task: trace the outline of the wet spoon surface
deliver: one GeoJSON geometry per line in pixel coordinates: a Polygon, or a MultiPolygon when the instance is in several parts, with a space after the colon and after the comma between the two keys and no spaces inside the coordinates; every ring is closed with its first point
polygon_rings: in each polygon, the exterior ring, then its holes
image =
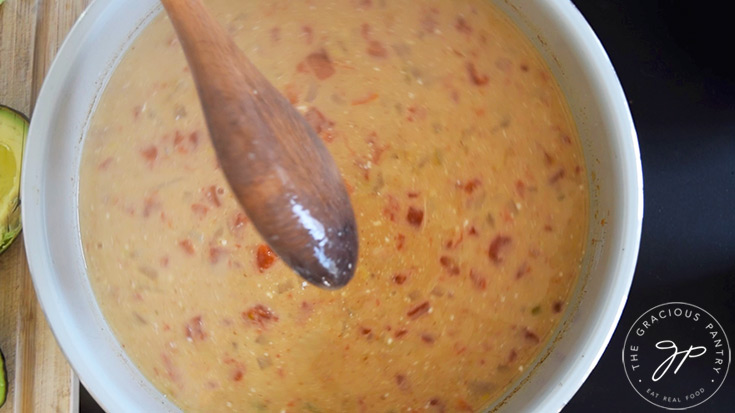
{"type": "Polygon", "coordinates": [[[339,170],[320,138],[305,120],[254,66],[199,0],[161,0],[179,37],[192,72],[212,141],[221,167],[236,197],[256,228],[271,247],[289,266],[310,283],[326,288],[338,288],[347,284],[354,274],[358,250],[357,228],[351,204],[339,170]]]}

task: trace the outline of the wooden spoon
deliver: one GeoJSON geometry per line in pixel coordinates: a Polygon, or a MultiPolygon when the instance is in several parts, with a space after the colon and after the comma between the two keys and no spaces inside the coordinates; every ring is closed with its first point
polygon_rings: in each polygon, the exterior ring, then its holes
{"type": "Polygon", "coordinates": [[[199,0],[162,0],[182,45],[194,78],[212,141],[221,167],[235,195],[260,234],[279,256],[307,281],[324,288],[338,288],[345,285],[354,275],[358,251],[357,230],[353,210],[338,168],[318,135],[292,106],[266,79],[235,44],[222,26],[217,23],[199,0]]]}

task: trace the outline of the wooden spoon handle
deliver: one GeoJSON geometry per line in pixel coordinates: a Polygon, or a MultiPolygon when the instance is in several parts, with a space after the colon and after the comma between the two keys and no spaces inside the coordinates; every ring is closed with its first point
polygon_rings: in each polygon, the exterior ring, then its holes
{"type": "Polygon", "coordinates": [[[348,195],[338,169],[322,141],[304,119],[292,106],[266,79],[235,44],[223,27],[216,22],[199,0],[162,0],[181,42],[195,81],[210,134],[219,162],[234,193],[259,232],[281,258],[308,281],[325,288],[335,288],[345,285],[352,277],[356,264],[358,247],[356,223],[348,195]]]}

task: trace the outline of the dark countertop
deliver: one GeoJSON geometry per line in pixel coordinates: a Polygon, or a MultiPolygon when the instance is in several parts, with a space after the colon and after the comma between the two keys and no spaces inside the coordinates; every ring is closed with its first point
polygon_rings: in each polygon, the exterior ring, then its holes
{"type": "MultiPolygon", "coordinates": [[[[735,29],[724,2],[718,6],[711,3],[643,0],[575,0],[576,4],[604,45],[617,72],[629,102],[639,139],[643,167],[645,210],[640,254],[633,284],[623,315],[607,349],[589,378],[567,406],[563,412],[648,412],[665,411],[644,401],[628,383],[621,360],[621,353],[627,331],[637,318],[651,307],[670,301],[683,301],[702,307],[718,320],[731,340],[735,340],[735,70],[732,54],[735,29]]],[[[735,412],[735,373],[731,372],[719,392],[701,405],[688,410],[692,412],[735,412]]],[[[83,390],[79,410],[85,413],[101,411],[83,390]]]]}
{"type": "MultiPolygon", "coordinates": [[[[709,3],[643,0],[578,0],[574,2],[590,24],[610,56],[629,102],[640,144],[644,184],[644,218],[640,253],[631,291],[619,324],[602,358],[586,382],[563,412],[615,412],[666,411],[649,404],[636,394],[626,378],[621,358],[624,340],[628,330],[638,317],[650,308],[666,302],[681,301],[697,305],[712,314],[721,324],[731,343],[735,338],[735,143],[735,70],[731,43],[735,38],[734,26],[723,2],[721,8],[709,3]]],[[[735,374],[731,371],[722,387],[711,399],[687,412],[735,412],[735,374]]]]}

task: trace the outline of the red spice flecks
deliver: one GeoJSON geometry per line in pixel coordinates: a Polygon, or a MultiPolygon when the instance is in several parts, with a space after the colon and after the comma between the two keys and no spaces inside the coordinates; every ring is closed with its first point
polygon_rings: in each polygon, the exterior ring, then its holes
{"type": "Polygon", "coordinates": [[[398,200],[394,197],[389,194],[385,197],[387,202],[386,205],[383,209],[383,215],[385,216],[393,222],[395,222],[400,209],[400,205],[398,200]]]}
{"type": "Polygon", "coordinates": [[[281,40],[281,35],[280,28],[278,27],[273,27],[270,31],[270,35],[271,39],[273,42],[277,42],[281,40]]]}
{"type": "Polygon", "coordinates": [[[528,274],[531,272],[531,268],[529,264],[528,263],[524,261],[517,270],[515,275],[515,279],[519,279],[528,274]]]}
{"type": "Polygon", "coordinates": [[[178,368],[171,359],[166,353],[162,353],[161,356],[167,376],[173,383],[177,384],[180,389],[184,385],[181,382],[181,374],[178,368]]]}
{"type": "Polygon", "coordinates": [[[237,381],[235,382],[241,381],[244,375],[244,369],[240,367],[236,367],[232,369],[231,376],[232,381],[237,381]]]}
{"type": "Polygon", "coordinates": [[[354,106],[362,105],[368,103],[369,103],[377,99],[379,95],[375,92],[371,92],[371,93],[351,101],[351,105],[354,106]]]}
{"type": "Polygon", "coordinates": [[[179,245],[187,255],[194,255],[195,251],[194,247],[192,243],[189,239],[186,239],[179,242],[179,245]]]}
{"type": "Polygon", "coordinates": [[[195,316],[188,321],[185,326],[185,335],[189,341],[203,341],[207,336],[207,335],[204,329],[204,324],[201,316],[195,316]]]}
{"type": "Polygon", "coordinates": [[[299,308],[301,312],[300,317],[305,320],[309,318],[313,312],[315,308],[315,304],[303,300],[299,308]]]}
{"type": "Polygon", "coordinates": [[[301,29],[301,36],[304,37],[307,44],[311,44],[313,41],[313,30],[310,26],[306,25],[303,25],[301,29]]]}
{"type": "Polygon", "coordinates": [[[526,191],[526,187],[525,183],[521,180],[517,180],[515,184],[515,190],[519,197],[524,198],[525,196],[526,191]]]}
{"type": "Polygon", "coordinates": [[[458,103],[460,98],[460,96],[459,91],[455,89],[451,89],[450,92],[450,98],[456,103],[458,103]]]}
{"type": "Polygon", "coordinates": [[[301,93],[300,89],[298,85],[291,83],[287,83],[284,88],[284,94],[292,105],[296,105],[299,101],[299,97],[301,93]]]}
{"type": "Polygon", "coordinates": [[[400,285],[404,284],[407,279],[407,274],[403,273],[399,273],[395,275],[394,275],[393,279],[394,283],[400,285]]]}
{"type": "Polygon", "coordinates": [[[309,73],[309,69],[307,64],[306,61],[302,61],[298,63],[296,67],[296,71],[299,73],[309,73]]]}
{"type": "Polygon", "coordinates": [[[529,67],[527,63],[521,63],[520,66],[521,71],[523,72],[527,72],[529,71],[529,67]]]}
{"type": "Polygon", "coordinates": [[[174,149],[179,153],[185,154],[196,149],[199,141],[198,132],[195,131],[189,134],[188,139],[180,130],[175,131],[173,143],[174,143],[174,149]]]}
{"type": "Polygon", "coordinates": [[[226,365],[232,366],[229,376],[230,380],[237,382],[242,380],[243,377],[246,372],[246,368],[244,363],[230,357],[226,357],[223,361],[226,365]]]}
{"type": "Polygon", "coordinates": [[[462,399],[458,399],[457,402],[457,409],[461,411],[471,412],[475,412],[473,408],[466,400],[462,399]]]}
{"type": "Polygon", "coordinates": [[[305,119],[314,130],[318,134],[327,142],[331,142],[334,140],[333,131],[334,122],[326,117],[317,109],[311,106],[304,115],[305,119]]]}
{"type": "Polygon", "coordinates": [[[471,226],[470,226],[468,230],[468,234],[472,236],[477,236],[478,234],[478,232],[475,226],[473,225],[471,226]]]}
{"type": "Polygon", "coordinates": [[[485,290],[487,285],[487,280],[485,276],[479,273],[480,272],[474,269],[470,269],[470,280],[471,280],[474,287],[479,290],[485,290]]]}
{"type": "Polygon", "coordinates": [[[549,184],[553,184],[564,178],[565,174],[565,170],[564,168],[560,168],[557,172],[552,175],[548,180],[549,184]]]}
{"type": "Polygon", "coordinates": [[[360,334],[365,337],[369,340],[371,340],[373,337],[372,329],[367,327],[360,327],[359,330],[360,334]]]}
{"type": "Polygon", "coordinates": [[[420,337],[423,342],[429,344],[433,344],[435,341],[436,340],[433,334],[429,333],[422,333],[420,337]]]}
{"type": "Polygon", "coordinates": [[[420,196],[420,192],[418,191],[408,191],[407,193],[407,197],[413,199],[417,198],[420,196]]]}
{"type": "Polygon", "coordinates": [[[347,190],[348,195],[352,195],[354,192],[354,186],[350,184],[350,183],[343,179],[343,182],[345,186],[346,192],[347,190]]]}
{"type": "Polygon", "coordinates": [[[213,265],[218,263],[221,259],[221,258],[225,256],[227,252],[227,250],[223,248],[215,246],[210,246],[208,253],[209,261],[213,265]]]}
{"type": "Polygon", "coordinates": [[[464,238],[464,233],[462,232],[461,231],[457,239],[451,239],[445,242],[444,246],[446,249],[450,249],[450,250],[455,248],[461,244],[464,238]]]}
{"type": "Polygon", "coordinates": [[[422,106],[411,106],[407,108],[408,114],[406,119],[411,122],[415,120],[423,120],[427,118],[428,112],[426,108],[422,106]]]}
{"type": "Polygon", "coordinates": [[[552,311],[555,313],[559,313],[562,311],[563,307],[563,302],[561,301],[555,301],[552,305],[552,311]]]}
{"type": "Polygon", "coordinates": [[[186,148],[182,146],[182,145],[184,141],[184,137],[180,130],[176,130],[174,134],[174,138],[173,142],[174,144],[174,148],[179,152],[183,153],[187,152],[186,148]]]}
{"type": "Polygon", "coordinates": [[[399,234],[396,235],[396,249],[398,250],[402,250],[404,246],[405,242],[405,235],[399,233],[399,234]]]}
{"type": "Polygon", "coordinates": [[[554,158],[550,153],[545,150],[543,151],[544,155],[544,161],[547,166],[553,165],[555,163],[555,159],[554,158]]]}
{"type": "Polygon", "coordinates": [[[335,71],[334,67],[326,51],[322,49],[316,52],[309,54],[306,58],[306,62],[319,80],[324,80],[334,75],[335,71]]]}
{"type": "Polygon", "coordinates": [[[460,274],[460,270],[459,266],[454,259],[448,256],[441,256],[440,259],[440,263],[451,276],[456,276],[460,274]]]}
{"type": "Polygon", "coordinates": [[[257,263],[258,267],[261,272],[271,267],[274,263],[277,257],[277,256],[269,246],[265,244],[258,245],[257,254],[257,263]]]}
{"type": "Polygon", "coordinates": [[[216,207],[220,207],[221,203],[218,196],[218,193],[221,192],[216,186],[212,185],[208,187],[203,189],[205,197],[210,203],[216,207]]]}
{"type": "Polygon", "coordinates": [[[138,105],[136,105],[133,109],[133,114],[134,120],[138,120],[142,112],[142,106],[138,105]]]}
{"type": "Polygon", "coordinates": [[[478,86],[486,85],[489,81],[489,77],[486,75],[479,72],[473,62],[467,62],[466,67],[470,79],[472,83],[478,86]]]}
{"type": "Polygon", "coordinates": [[[430,308],[430,302],[426,301],[410,309],[407,313],[408,317],[412,319],[416,319],[429,312],[430,308]]]}
{"type": "Polygon", "coordinates": [[[394,336],[397,339],[402,337],[406,335],[408,331],[405,329],[401,329],[395,332],[394,336]]]}
{"type": "Polygon", "coordinates": [[[481,181],[477,178],[472,179],[465,182],[458,181],[456,186],[462,189],[466,192],[466,193],[471,194],[481,185],[481,181]]]}
{"type": "Polygon", "coordinates": [[[472,33],[472,28],[467,22],[465,18],[461,16],[459,16],[456,21],[454,28],[461,33],[466,34],[468,35],[472,33]]]}
{"type": "Polygon", "coordinates": [[[523,335],[524,333],[524,338],[534,344],[538,344],[540,341],[540,339],[538,335],[529,329],[528,328],[524,328],[523,335]]]}
{"type": "Polygon", "coordinates": [[[242,317],[246,322],[257,325],[262,328],[263,328],[270,324],[279,320],[278,316],[272,312],[269,308],[261,304],[259,304],[252,307],[246,311],[242,313],[242,317]]]}
{"type": "Polygon", "coordinates": [[[158,153],[157,147],[153,145],[150,145],[140,151],[141,155],[144,159],[150,163],[152,163],[157,159],[158,153]]]}
{"type": "Polygon", "coordinates": [[[406,392],[410,391],[410,384],[407,377],[403,374],[396,374],[395,376],[395,380],[397,385],[400,390],[406,392]]]}
{"type": "Polygon", "coordinates": [[[440,399],[438,398],[433,398],[429,400],[428,405],[433,411],[436,411],[442,413],[446,411],[445,403],[440,399]]]}
{"type": "Polygon", "coordinates": [[[409,224],[418,227],[422,224],[424,216],[424,210],[410,206],[408,210],[406,218],[409,224]]]}
{"type": "Polygon", "coordinates": [[[510,237],[502,235],[497,235],[492,241],[489,247],[488,251],[489,259],[496,264],[502,263],[506,252],[512,241],[510,237]]]}
{"type": "Polygon", "coordinates": [[[377,132],[371,132],[368,137],[367,142],[371,149],[371,160],[374,165],[379,165],[382,155],[386,150],[390,148],[390,144],[382,145],[378,143],[377,132]]]}
{"type": "Polygon", "coordinates": [[[159,203],[154,195],[150,196],[148,196],[144,198],[143,212],[143,217],[147,218],[148,217],[154,212],[154,210],[160,207],[160,203],[159,203]]]}
{"type": "Polygon", "coordinates": [[[368,43],[367,52],[371,56],[381,58],[385,58],[388,54],[387,50],[381,42],[374,40],[372,40],[368,43]]]}
{"type": "Polygon", "coordinates": [[[246,215],[242,212],[237,212],[234,216],[230,221],[230,229],[232,233],[238,233],[242,231],[242,230],[249,221],[246,215]]]}
{"type": "Polygon", "coordinates": [[[112,163],[113,159],[112,157],[109,157],[104,160],[98,165],[98,170],[106,170],[109,166],[112,163]]]}
{"type": "Polygon", "coordinates": [[[203,218],[207,213],[209,209],[207,206],[197,203],[195,203],[191,205],[191,209],[194,213],[196,215],[200,218],[203,218]]]}
{"type": "Polygon", "coordinates": [[[517,358],[518,355],[516,350],[512,348],[508,356],[507,362],[508,364],[514,362],[517,358]]]}

